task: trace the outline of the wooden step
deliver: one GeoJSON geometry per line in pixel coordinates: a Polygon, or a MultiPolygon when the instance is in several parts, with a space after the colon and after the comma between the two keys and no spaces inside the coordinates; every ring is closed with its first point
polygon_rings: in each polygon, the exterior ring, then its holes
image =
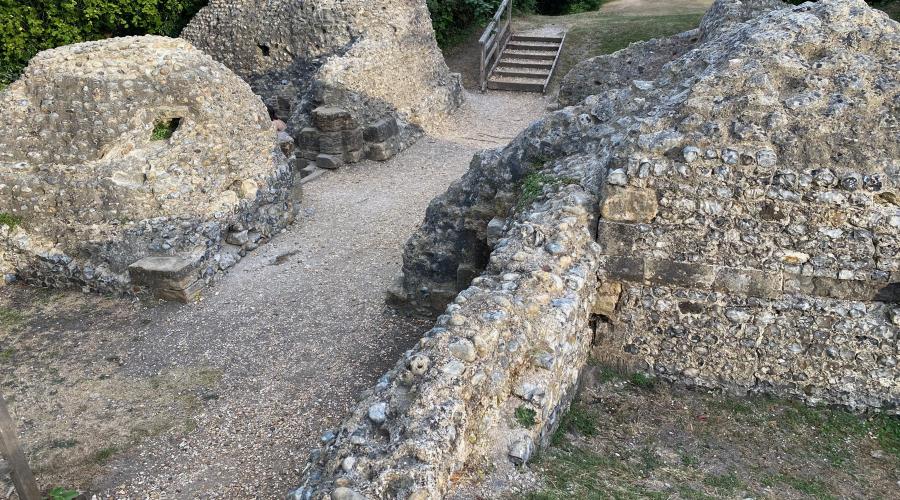
{"type": "Polygon", "coordinates": [[[560,46],[558,43],[554,44],[552,43],[548,44],[532,42],[521,42],[511,41],[506,44],[506,49],[511,50],[541,51],[549,51],[554,53],[558,51],[560,46]]]}
{"type": "Polygon", "coordinates": [[[492,76],[487,83],[487,88],[494,90],[506,90],[532,92],[543,92],[546,78],[519,78],[492,76]]]}
{"type": "Polygon", "coordinates": [[[513,50],[504,50],[501,58],[538,60],[545,60],[552,63],[556,56],[556,52],[543,52],[535,51],[513,50]]]}
{"type": "Polygon", "coordinates": [[[498,66],[495,70],[493,74],[502,77],[525,78],[541,78],[546,79],[550,74],[550,69],[539,69],[521,68],[498,66]]]}
{"type": "Polygon", "coordinates": [[[499,66],[519,68],[542,69],[549,70],[553,68],[552,61],[542,62],[538,60],[507,59],[506,59],[501,59],[497,65],[499,66]]]}
{"type": "Polygon", "coordinates": [[[540,36],[520,35],[512,34],[510,41],[517,42],[537,42],[554,43],[558,45],[563,41],[563,37],[547,36],[540,36]]]}

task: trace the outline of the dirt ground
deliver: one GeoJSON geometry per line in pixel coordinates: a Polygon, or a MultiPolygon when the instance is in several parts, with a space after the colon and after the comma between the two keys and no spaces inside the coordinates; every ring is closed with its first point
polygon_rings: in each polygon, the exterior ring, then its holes
{"type": "MultiPolygon", "coordinates": [[[[385,292],[400,269],[403,244],[424,216],[426,205],[465,171],[475,150],[504,144],[545,112],[548,102],[536,94],[499,93],[469,94],[465,104],[436,135],[426,137],[388,162],[365,162],[336,170],[305,185],[300,221],[238,263],[220,283],[205,292],[202,301],[188,306],[86,295],[76,291],[48,291],[17,285],[0,288],[0,389],[8,401],[41,488],[76,488],[106,498],[281,498],[299,482],[301,469],[320,435],[345,417],[359,392],[371,386],[431,325],[431,319],[405,317],[384,305],[385,292]]],[[[0,499],[10,486],[0,479],[0,499]]]]}

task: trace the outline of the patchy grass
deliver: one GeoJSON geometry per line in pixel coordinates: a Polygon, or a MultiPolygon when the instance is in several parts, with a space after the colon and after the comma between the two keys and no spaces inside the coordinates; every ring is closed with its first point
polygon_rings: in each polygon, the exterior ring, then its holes
{"type": "MultiPolygon", "coordinates": [[[[25,315],[18,310],[3,306],[0,306],[0,326],[10,329],[23,323],[26,319],[25,315]]],[[[10,358],[14,352],[13,348],[13,352],[9,354],[10,358]]],[[[11,347],[6,350],[12,349],[11,347]]]]}
{"type": "Polygon", "coordinates": [[[118,448],[114,446],[102,448],[94,453],[93,457],[93,461],[99,464],[104,464],[109,461],[118,450],[118,448]]]}
{"type": "Polygon", "coordinates": [[[729,473],[718,475],[711,475],[704,479],[703,483],[722,493],[731,495],[740,489],[744,487],[743,481],[737,476],[736,472],[729,472],[729,473]]]}
{"type": "Polygon", "coordinates": [[[7,226],[11,229],[13,229],[22,223],[22,218],[8,213],[0,212],[0,225],[7,226]]]}
{"type": "Polygon", "coordinates": [[[672,498],[695,499],[726,498],[889,498],[894,496],[900,475],[900,418],[886,415],[858,415],[845,409],[807,406],[797,402],[765,397],[734,397],[717,392],[679,388],[656,380],[649,391],[631,376],[592,363],[584,377],[585,384],[569,412],[564,417],[551,445],[531,466],[539,485],[526,499],[603,498],[672,498]]]}
{"type": "Polygon", "coordinates": [[[173,119],[163,120],[157,121],[151,134],[151,140],[157,141],[158,140],[167,140],[172,136],[180,124],[180,119],[175,118],[173,119]]]}
{"type": "Polygon", "coordinates": [[[570,177],[560,177],[540,171],[536,171],[527,175],[522,182],[519,192],[519,197],[517,203],[517,209],[521,210],[527,207],[542,196],[544,191],[545,186],[557,186],[578,183],[578,180],[570,177]]]}
{"type": "Polygon", "coordinates": [[[530,428],[534,426],[536,422],[536,411],[524,405],[522,405],[515,409],[515,419],[517,423],[521,426],[525,428],[530,428]]]}
{"type": "Polygon", "coordinates": [[[583,406],[578,404],[573,404],[569,410],[563,417],[557,430],[551,439],[553,444],[556,445],[564,441],[566,433],[575,432],[583,436],[592,436],[596,434],[598,422],[597,418],[583,406]]]}
{"type": "Polygon", "coordinates": [[[811,497],[824,500],[836,498],[830,494],[828,486],[822,481],[815,479],[808,479],[784,474],[780,474],[772,477],[762,479],[763,484],[770,487],[776,487],[780,485],[786,486],[798,492],[811,497]]]}

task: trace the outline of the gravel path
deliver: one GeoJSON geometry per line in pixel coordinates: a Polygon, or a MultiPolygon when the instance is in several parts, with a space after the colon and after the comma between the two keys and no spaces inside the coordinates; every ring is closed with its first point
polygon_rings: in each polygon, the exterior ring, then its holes
{"type": "Polygon", "coordinates": [[[280,498],[295,484],[308,452],[322,431],[340,422],[361,390],[369,386],[428,329],[430,321],[402,316],[383,306],[386,288],[400,269],[402,245],[421,220],[428,202],[463,173],[476,149],[502,145],[544,113],[547,99],[531,94],[493,93],[468,95],[466,106],[440,131],[426,137],[396,157],[384,163],[366,162],[329,173],[305,185],[302,220],[269,243],[246,257],[196,305],[180,308],[164,306],[153,309],[137,335],[144,340],[125,356],[132,361],[122,367],[133,377],[148,377],[177,368],[197,366],[221,375],[221,382],[194,419],[197,427],[179,435],[164,433],[144,441],[110,461],[103,476],[95,480],[92,488],[118,497],[215,498],[280,498]]]}

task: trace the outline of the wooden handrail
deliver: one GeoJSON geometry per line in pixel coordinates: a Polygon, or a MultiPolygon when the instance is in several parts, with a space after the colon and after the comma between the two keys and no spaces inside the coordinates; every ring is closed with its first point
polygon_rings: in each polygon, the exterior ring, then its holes
{"type": "Polygon", "coordinates": [[[497,62],[498,62],[510,34],[512,25],[512,0],[504,0],[499,6],[497,11],[492,18],[479,40],[481,50],[479,83],[482,93],[486,90],[487,80],[497,62]],[[507,22],[501,24],[504,14],[508,16],[507,22]]]}

